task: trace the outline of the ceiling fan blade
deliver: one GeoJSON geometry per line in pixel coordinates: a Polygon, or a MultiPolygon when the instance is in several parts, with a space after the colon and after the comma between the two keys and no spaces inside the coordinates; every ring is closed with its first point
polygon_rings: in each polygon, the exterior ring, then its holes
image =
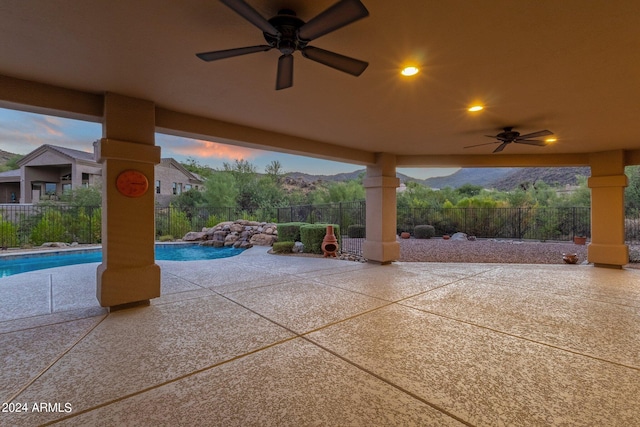
{"type": "Polygon", "coordinates": [[[205,61],[211,61],[233,57],[238,56],[270,50],[273,47],[266,45],[259,45],[248,47],[238,48],[223,50],[201,53],[196,54],[197,57],[205,61]]]}
{"type": "Polygon", "coordinates": [[[278,64],[276,86],[276,90],[286,89],[293,85],[293,55],[283,55],[279,57],[278,64]]]}
{"type": "Polygon", "coordinates": [[[303,25],[299,30],[298,35],[300,39],[308,41],[313,40],[363,18],[368,16],[369,13],[365,6],[358,0],[341,0],[303,25]]]}
{"type": "Polygon", "coordinates": [[[524,135],[520,135],[517,139],[528,139],[542,136],[553,135],[553,132],[552,132],[548,130],[544,130],[536,132],[524,135]]]}
{"type": "Polygon", "coordinates": [[[245,19],[264,32],[275,36],[279,36],[279,31],[261,15],[259,13],[243,0],[219,0],[224,4],[233,10],[245,19]]]}
{"type": "Polygon", "coordinates": [[[303,56],[314,61],[355,76],[362,74],[369,64],[366,62],[315,47],[308,46],[301,51],[303,56]]]}
{"type": "Polygon", "coordinates": [[[484,143],[472,145],[463,147],[464,148],[471,148],[481,146],[495,144],[501,142],[499,141],[493,141],[495,142],[484,143]]]}
{"type": "Polygon", "coordinates": [[[546,146],[547,144],[547,142],[546,141],[538,140],[522,140],[518,138],[518,139],[515,140],[516,143],[520,143],[538,146],[546,146]]]}
{"type": "Polygon", "coordinates": [[[494,150],[493,153],[497,153],[502,151],[509,143],[508,142],[504,142],[494,150]]]}

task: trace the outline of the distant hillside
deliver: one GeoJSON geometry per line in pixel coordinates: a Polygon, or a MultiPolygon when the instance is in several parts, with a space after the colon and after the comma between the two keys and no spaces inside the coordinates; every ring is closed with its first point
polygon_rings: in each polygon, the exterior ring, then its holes
{"type": "MultiPolygon", "coordinates": [[[[553,186],[563,186],[567,184],[573,185],[577,184],[577,175],[590,176],[590,169],[585,167],[544,168],[538,167],[536,168],[463,168],[450,175],[446,176],[423,179],[417,179],[400,173],[396,175],[403,183],[414,181],[435,189],[448,187],[457,188],[465,184],[479,185],[485,188],[493,188],[506,191],[516,189],[521,183],[542,181],[553,186]]],[[[353,172],[330,175],[314,175],[297,172],[285,174],[290,178],[299,182],[307,184],[322,182],[335,182],[353,180],[365,173],[364,168],[353,172]]]]}
{"type": "Polygon", "coordinates": [[[492,187],[501,190],[512,190],[518,185],[525,182],[532,183],[542,181],[552,186],[578,185],[577,176],[590,176],[590,167],[573,167],[547,168],[537,167],[535,168],[516,168],[507,176],[494,182],[492,187]]]}
{"type": "Polygon", "coordinates": [[[5,164],[11,159],[17,155],[0,149],[0,166],[5,164]]]}
{"type": "Polygon", "coordinates": [[[465,184],[469,184],[478,185],[487,188],[493,188],[495,182],[502,180],[514,172],[517,168],[462,168],[451,175],[442,177],[435,177],[424,180],[425,185],[432,188],[444,188],[446,187],[457,188],[465,184]]]}

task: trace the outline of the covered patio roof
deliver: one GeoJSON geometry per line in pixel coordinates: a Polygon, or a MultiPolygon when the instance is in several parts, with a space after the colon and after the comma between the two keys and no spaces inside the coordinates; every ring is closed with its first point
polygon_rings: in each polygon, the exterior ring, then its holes
{"type": "MultiPolygon", "coordinates": [[[[201,52],[264,44],[262,32],[219,1],[162,2],[142,0],[127,4],[101,0],[81,2],[71,8],[54,1],[0,2],[0,37],[11,42],[0,45],[0,106],[101,121],[104,93],[110,92],[151,101],[156,105],[156,128],[166,133],[364,164],[374,163],[374,153],[387,152],[397,156],[397,166],[441,165],[470,166],[515,165],[587,165],[589,153],[625,149],[628,163],[638,163],[640,145],[636,115],[640,89],[636,82],[640,69],[640,28],[637,24],[640,4],[634,1],[595,2],[538,0],[477,2],[455,0],[442,2],[363,0],[370,16],[313,41],[311,45],[370,62],[360,78],[345,74],[294,54],[294,87],[278,91],[274,89],[279,52],[275,50],[206,63],[194,55],[201,52]],[[553,131],[558,141],[545,147],[511,144],[503,153],[491,154],[494,145],[464,149],[468,146],[492,141],[483,135],[495,135],[505,125],[524,133],[547,129],[553,131]],[[413,78],[403,78],[398,71],[406,64],[418,65],[422,71],[413,78]],[[470,113],[466,108],[477,103],[486,107],[482,112],[470,113]]],[[[284,7],[292,9],[305,22],[333,4],[333,0],[246,1],[267,19],[284,7]]]]}

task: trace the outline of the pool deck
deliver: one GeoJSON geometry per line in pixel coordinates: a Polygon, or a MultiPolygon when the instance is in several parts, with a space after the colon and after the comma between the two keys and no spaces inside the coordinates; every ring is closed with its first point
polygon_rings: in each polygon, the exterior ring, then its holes
{"type": "Polygon", "coordinates": [[[62,267],[0,278],[0,401],[26,404],[27,413],[0,412],[0,426],[66,425],[355,426],[551,426],[634,426],[640,419],[640,270],[611,270],[582,265],[400,263],[384,266],[329,259],[268,255],[265,247],[255,247],[234,258],[186,262],[158,261],[162,269],[162,296],[148,306],[109,313],[98,305],[95,295],[96,263],[62,267]]]}

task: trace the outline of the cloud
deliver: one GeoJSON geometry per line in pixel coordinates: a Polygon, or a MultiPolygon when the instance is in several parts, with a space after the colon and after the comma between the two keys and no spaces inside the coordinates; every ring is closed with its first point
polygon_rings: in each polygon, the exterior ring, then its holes
{"type": "Polygon", "coordinates": [[[161,137],[158,134],[158,144],[169,151],[180,155],[204,159],[220,159],[227,160],[244,159],[246,160],[253,159],[263,154],[263,150],[258,150],[226,144],[218,143],[204,140],[170,137],[161,137]]]}
{"type": "Polygon", "coordinates": [[[0,109],[0,136],[1,148],[6,151],[19,154],[26,154],[44,144],[57,145],[87,151],[92,151],[92,142],[100,137],[101,129],[99,124],[12,110],[0,109]]]}

